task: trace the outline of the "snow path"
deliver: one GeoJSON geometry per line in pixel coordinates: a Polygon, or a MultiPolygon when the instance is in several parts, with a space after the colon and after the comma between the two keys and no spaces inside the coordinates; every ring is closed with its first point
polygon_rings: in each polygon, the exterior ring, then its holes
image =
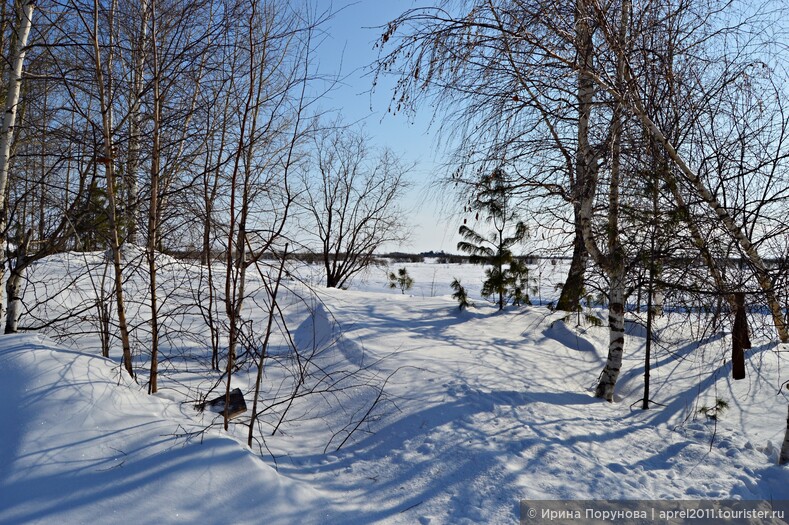
{"type": "MultiPolygon", "coordinates": [[[[679,362],[659,353],[653,373],[653,397],[668,406],[644,412],[629,406],[641,395],[642,351],[638,334],[628,338],[630,351],[620,387],[621,399],[613,405],[592,398],[590,391],[603,362],[606,334],[605,328],[578,329],[540,308],[497,312],[489,306],[461,313],[445,298],[428,299],[393,295],[376,297],[349,291],[329,293],[325,300],[347,337],[360,343],[371,356],[384,357],[390,370],[405,366],[396,374],[392,390],[399,412],[389,413],[375,433],[327,457],[291,454],[291,463],[282,462],[281,472],[319,487],[339,503],[339,523],[512,523],[517,520],[519,499],[696,499],[703,498],[786,499],[789,495],[789,474],[775,465],[776,447],[783,435],[782,416],[787,402],[772,389],[734,384],[732,394],[724,396],[733,405],[738,399],[742,407],[723,414],[717,426],[696,413],[694,404],[698,391],[700,361],[690,358],[679,362]],[[777,420],[769,420],[770,410],[776,410],[777,420]],[[303,465],[320,465],[310,472],[303,465]]],[[[752,375],[758,357],[762,372],[775,378],[779,357],[766,346],[751,353],[752,375]]],[[[670,348],[677,355],[690,355],[696,344],[670,348]]],[[[728,383],[724,372],[706,381],[706,389],[715,382],[728,383]]]]}

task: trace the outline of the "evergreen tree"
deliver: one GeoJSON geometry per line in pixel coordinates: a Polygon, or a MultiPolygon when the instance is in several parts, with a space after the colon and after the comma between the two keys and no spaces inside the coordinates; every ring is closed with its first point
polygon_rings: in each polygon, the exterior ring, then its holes
{"type": "Polygon", "coordinates": [[[482,294],[486,297],[496,296],[500,311],[505,306],[507,292],[511,277],[509,269],[504,267],[513,262],[512,248],[526,238],[528,231],[524,223],[519,221],[509,202],[508,187],[506,175],[503,169],[497,168],[489,175],[484,176],[479,182],[477,193],[470,206],[471,210],[477,211],[477,217],[482,214],[485,221],[490,224],[492,231],[486,236],[465,225],[460,226],[459,234],[465,239],[457,244],[458,249],[470,255],[470,263],[492,266],[485,271],[486,278],[483,283],[482,294]]]}
{"type": "Polygon", "coordinates": [[[459,302],[459,308],[461,311],[465,308],[467,309],[473,305],[468,299],[467,293],[465,289],[457,278],[454,278],[451,284],[452,289],[456,292],[451,296],[459,302]]]}
{"type": "Polygon", "coordinates": [[[388,276],[389,282],[389,288],[393,289],[400,288],[402,295],[407,290],[411,289],[414,282],[412,278],[408,275],[407,270],[404,266],[398,270],[397,274],[390,272],[388,276]]]}
{"type": "Polygon", "coordinates": [[[529,278],[529,270],[524,261],[517,259],[512,259],[507,272],[507,283],[508,295],[513,305],[519,306],[531,304],[528,292],[529,278]]]}

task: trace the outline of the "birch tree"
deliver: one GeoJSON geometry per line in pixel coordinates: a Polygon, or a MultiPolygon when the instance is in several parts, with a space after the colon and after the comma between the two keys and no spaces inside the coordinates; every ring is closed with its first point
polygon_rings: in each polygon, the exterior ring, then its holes
{"type": "MultiPolygon", "coordinates": [[[[284,242],[295,196],[292,191],[290,177],[298,158],[308,124],[303,117],[307,102],[306,85],[310,75],[313,30],[320,21],[302,17],[299,12],[280,9],[276,2],[252,2],[245,14],[245,28],[236,34],[235,50],[242,54],[236,80],[239,114],[233,142],[228,146],[229,154],[227,165],[228,191],[225,233],[225,264],[224,303],[228,329],[228,345],[225,377],[226,399],[229,404],[232,379],[237,349],[242,339],[243,311],[247,295],[247,272],[266,254],[277,248],[284,242]]],[[[224,413],[224,428],[228,429],[228,416],[224,413]]]]}
{"type": "Polygon", "coordinates": [[[593,26],[587,22],[587,34],[573,38],[577,7],[571,2],[542,3],[513,0],[493,1],[442,2],[438,8],[413,8],[389,23],[379,43],[382,50],[375,70],[380,77],[394,75],[397,80],[390,108],[392,112],[417,112],[428,101],[435,107],[442,134],[448,143],[454,143],[452,162],[458,167],[445,182],[451,187],[458,187],[459,200],[465,202],[479,175],[502,165],[511,166],[515,176],[510,193],[521,200],[535,218],[543,217],[547,229],[557,230],[557,201],[564,205],[570,231],[562,243],[571,243],[572,255],[570,269],[557,304],[558,309],[573,311],[580,308],[588,256],[581,232],[579,198],[589,179],[582,163],[577,162],[576,133],[579,119],[584,118],[584,106],[571,100],[584,78],[574,74],[577,68],[554,60],[537,44],[519,36],[521,31],[539,33],[542,46],[572,49],[580,63],[591,58],[589,46],[593,35],[593,26]]]}
{"type": "MultiPolygon", "coordinates": [[[[625,49],[617,41],[617,34],[610,24],[606,23],[606,14],[596,5],[593,12],[595,18],[601,26],[601,33],[609,47],[622,65],[622,81],[618,85],[601,75],[593,74],[592,77],[599,88],[614,97],[633,117],[637,119],[655,142],[661,146],[688,186],[709,208],[715,215],[721,226],[737,243],[753,269],[756,280],[765,295],[773,320],[778,338],[783,342],[789,341],[789,336],[780,304],[777,299],[771,276],[765,263],[748,234],[734,219],[730,210],[721,203],[719,199],[698,174],[647,111],[644,96],[638,85],[639,76],[625,49]]],[[[710,90],[711,86],[721,86],[721,79],[713,79],[713,85],[704,82],[710,82],[710,78],[701,78],[692,89],[703,96],[698,99],[707,99],[715,93],[710,90]]],[[[684,13],[685,8],[681,5],[674,8],[673,14],[676,16],[684,13]]]]}
{"type": "MultiPolygon", "coordinates": [[[[7,62],[10,66],[7,70],[6,78],[5,109],[0,130],[0,247],[4,248],[7,242],[7,206],[6,197],[11,159],[12,145],[23,76],[23,67],[29,36],[31,31],[35,2],[31,0],[14,0],[14,21],[7,62]]],[[[0,281],[2,281],[4,270],[4,265],[0,265],[0,281]]],[[[16,286],[12,283],[12,288],[8,293],[16,293],[16,286]]],[[[0,304],[4,303],[0,296],[0,304]]]]}

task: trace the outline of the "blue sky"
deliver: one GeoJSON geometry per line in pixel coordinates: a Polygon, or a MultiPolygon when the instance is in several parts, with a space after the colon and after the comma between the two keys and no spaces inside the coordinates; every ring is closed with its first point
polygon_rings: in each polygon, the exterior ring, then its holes
{"type": "MultiPolygon", "coordinates": [[[[430,128],[431,113],[429,109],[414,119],[402,114],[394,115],[386,113],[392,93],[385,82],[380,82],[375,92],[371,94],[372,78],[368,67],[377,57],[378,50],[373,47],[383,31],[380,27],[410,8],[431,3],[411,0],[340,0],[331,4],[334,15],[323,28],[325,35],[317,51],[318,70],[325,75],[339,75],[342,80],[321,102],[322,110],[339,110],[344,120],[349,123],[360,121],[376,146],[386,146],[401,156],[406,163],[417,163],[410,176],[413,186],[402,203],[409,211],[409,221],[412,227],[411,242],[404,246],[385,248],[418,252],[432,250],[456,251],[458,220],[454,218],[445,219],[439,197],[429,185],[440,173],[443,160],[435,130],[430,128]]],[[[329,4],[320,2],[319,8],[328,9],[329,4]]]]}

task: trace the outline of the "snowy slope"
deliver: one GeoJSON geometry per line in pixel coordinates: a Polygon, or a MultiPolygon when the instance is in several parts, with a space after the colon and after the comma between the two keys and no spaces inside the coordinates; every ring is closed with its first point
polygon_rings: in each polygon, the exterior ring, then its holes
{"type": "Polygon", "coordinates": [[[120,371],[113,363],[102,358],[60,348],[36,335],[0,337],[0,383],[4,397],[0,409],[0,523],[146,523],[270,523],[321,522],[321,497],[306,485],[284,478],[232,439],[211,434],[191,441],[181,436],[190,429],[186,420],[179,414],[178,405],[118,385],[120,371]]]}
{"type": "MultiPolygon", "coordinates": [[[[728,334],[705,334],[698,319],[670,315],[660,319],[652,362],[652,410],[637,409],[643,386],[644,329],[629,323],[625,364],[613,405],[590,397],[607,349],[607,330],[536,306],[499,311],[475,295],[476,308],[459,313],[446,284],[459,276],[475,294],[481,269],[464,265],[406,265],[420,286],[409,295],[385,289],[385,271],[374,271],[356,285],[361,291],[290,289],[291,299],[283,298],[294,344],[315,354],[315,364],[328,371],[363,369],[365,381],[386,382],[384,399],[340,449],[336,450],[377,391],[365,384],[341,389],[341,395],[298,398],[293,413],[300,415],[265,440],[265,449],[245,450],[243,416],[224,436],[217,425],[197,437],[185,437],[212,424],[211,415],[198,416],[185,400],[214,380],[193,357],[200,349],[189,334],[168,340],[165,357],[177,356],[161,380],[162,394],[148,397],[141,386],[127,383],[116,362],[96,357],[94,339],[74,337],[72,346],[90,347],[90,354],[63,349],[36,335],[0,337],[0,415],[6,423],[0,433],[0,523],[51,522],[113,522],[131,512],[135,523],[477,523],[517,523],[519,499],[789,499],[789,470],[776,466],[789,401],[779,387],[786,378],[787,355],[757,331],[747,361],[748,379],[734,383],[730,378],[728,334]],[[699,413],[701,406],[712,406],[720,398],[730,405],[715,422],[699,413]]],[[[287,376],[279,373],[276,346],[263,383],[276,386],[287,376]]],[[[233,382],[249,396],[255,374],[239,372],[233,382]]],[[[541,282],[543,300],[552,300],[550,267],[541,282]]],[[[199,326],[199,318],[185,318],[183,326],[199,326]]]]}

